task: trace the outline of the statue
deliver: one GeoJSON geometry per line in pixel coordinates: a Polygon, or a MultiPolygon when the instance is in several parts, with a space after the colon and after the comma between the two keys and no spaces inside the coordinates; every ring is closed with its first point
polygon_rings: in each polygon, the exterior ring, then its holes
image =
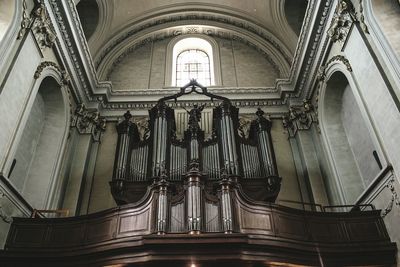
{"type": "Polygon", "coordinates": [[[190,129],[198,129],[200,128],[199,123],[201,119],[201,113],[205,106],[205,104],[201,105],[200,107],[196,104],[194,104],[193,109],[192,109],[189,111],[187,110],[183,107],[185,110],[189,115],[189,120],[188,124],[190,129]]]}

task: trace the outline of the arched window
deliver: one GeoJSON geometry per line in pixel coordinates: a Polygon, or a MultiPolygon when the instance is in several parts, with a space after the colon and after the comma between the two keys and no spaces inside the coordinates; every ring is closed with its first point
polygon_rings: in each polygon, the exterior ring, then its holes
{"type": "Polygon", "coordinates": [[[174,86],[182,86],[188,83],[192,79],[196,79],[201,84],[205,86],[215,85],[214,65],[213,50],[211,45],[206,39],[194,37],[189,37],[181,40],[176,43],[173,48],[172,62],[171,85],[174,86]]]}
{"type": "Polygon", "coordinates": [[[205,86],[211,85],[210,59],[207,53],[201,50],[197,49],[190,49],[182,51],[177,57],[176,64],[176,86],[184,86],[191,79],[195,79],[201,84],[205,86]]]}

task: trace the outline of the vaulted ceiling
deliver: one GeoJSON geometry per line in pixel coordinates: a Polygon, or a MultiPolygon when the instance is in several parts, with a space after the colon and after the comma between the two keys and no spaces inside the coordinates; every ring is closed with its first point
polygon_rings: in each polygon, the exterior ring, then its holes
{"type": "Polygon", "coordinates": [[[303,0],[201,0],[194,1],[181,0],[75,0],[83,28],[87,38],[94,62],[101,76],[102,71],[127,49],[135,44],[150,39],[158,39],[170,36],[194,32],[242,39],[268,53],[288,72],[296,47],[299,33],[306,9],[307,1],[303,0]]]}

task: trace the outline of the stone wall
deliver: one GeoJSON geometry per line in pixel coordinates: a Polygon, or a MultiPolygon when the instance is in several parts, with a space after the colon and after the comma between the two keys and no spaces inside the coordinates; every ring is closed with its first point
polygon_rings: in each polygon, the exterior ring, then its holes
{"type": "MultiPolygon", "coordinates": [[[[277,78],[279,78],[279,73],[265,56],[252,47],[245,44],[237,40],[214,38],[217,42],[221,61],[216,63],[221,67],[222,84],[216,84],[216,86],[235,87],[266,87],[273,86],[277,78]]],[[[169,62],[166,58],[168,42],[172,39],[164,39],[143,45],[133,50],[114,66],[108,77],[109,80],[112,81],[114,90],[146,89],[148,88],[154,89],[172,86],[165,84],[166,62],[169,62]]]]}

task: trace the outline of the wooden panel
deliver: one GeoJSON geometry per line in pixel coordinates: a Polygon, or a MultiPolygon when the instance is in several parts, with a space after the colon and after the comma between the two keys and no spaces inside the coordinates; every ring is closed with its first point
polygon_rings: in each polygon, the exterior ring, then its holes
{"type": "Polygon", "coordinates": [[[77,245],[83,241],[84,228],[84,224],[80,223],[77,223],[73,224],[63,224],[59,225],[55,224],[51,228],[49,232],[49,246],[60,246],[58,247],[66,246],[70,246],[77,245]]]}
{"type": "Polygon", "coordinates": [[[320,242],[346,242],[348,239],[344,232],[343,226],[339,222],[335,217],[331,219],[321,220],[310,220],[308,225],[312,238],[312,240],[320,242]]]}
{"type": "Polygon", "coordinates": [[[13,246],[25,246],[36,247],[40,246],[44,243],[48,225],[18,225],[18,226],[14,228],[12,232],[13,236],[12,240],[13,246]]]}
{"type": "Polygon", "coordinates": [[[260,211],[249,211],[245,209],[241,209],[240,211],[241,225],[242,230],[245,230],[242,232],[250,232],[247,230],[254,230],[257,232],[266,232],[270,233],[272,231],[271,214],[266,212],[265,213],[260,211]]]}
{"type": "Polygon", "coordinates": [[[89,242],[101,242],[107,240],[108,240],[114,237],[115,229],[115,220],[112,218],[108,218],[101,220],[93,221],[88,224],[86,228],[86,241],[89,242]]]}
{"type": "Polygon", "coordinates": [[[119,234],[123,234],[137,232],[145,232],[149,230],[150,211],[149,209],[139,214],[128,214],[120,217],[118,231],[119,234]]]}
{"type": "Polygon", "coordinates": [[[304,217],[296,216],[292,216],[284,214],[277,213],[274,217],[275,226],[275,230],[278,236],[280,236],[286,238],[301,239],[306,240],[307,238],[307,231],[306,224],[303,218],[304,217]]]}
{"type": "Polygon", "coordinates": [[[353,222],[346,222],[346,228],[349,235],[351,241],[371,241],[384,239],[386,237],[383,232],[382,234],[378,221],[355,221],[353,222]]]}

